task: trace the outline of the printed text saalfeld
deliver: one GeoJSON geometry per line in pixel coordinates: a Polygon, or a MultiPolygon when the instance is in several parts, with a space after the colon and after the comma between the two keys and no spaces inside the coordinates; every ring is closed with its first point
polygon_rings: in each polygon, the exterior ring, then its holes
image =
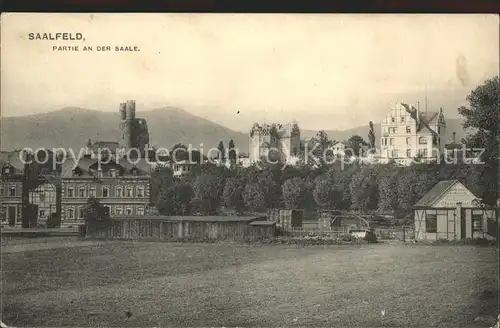
{"type": "Polygon", "coordinates": [[[78,33],[65,32],[61,33],[29,33],[28,36],[29,40],[85,40],[85,39],[82,33],[78,33]]]}

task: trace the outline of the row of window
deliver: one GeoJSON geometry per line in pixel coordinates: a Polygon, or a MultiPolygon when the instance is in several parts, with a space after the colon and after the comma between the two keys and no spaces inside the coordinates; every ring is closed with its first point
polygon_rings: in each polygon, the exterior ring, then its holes
{"type": "MultiPolygon", "coordinates": [[[[426,216],[426,232],[429,233],[437,233],[437,214],[427,213],[426,216]]],[[[472,214],[471,220],[472,222],[472,231],[475,232],[483,232],[483,215],[481,214],[472,214]]]]}
{"type": "MultiPolygon", "coordinates": [[[[138,197],[140,198],[145,197],[144,186],[137,186],[135,196],[132,187],[128,187],[124,188],[120,186],[115,186],[115,197],[138,197]]],[[[96,197],[96,187],[90,187],[87,191],[87,188],[83,186],[79,188],[77,193],[75,187],[69,186],[67,189],[66,197],[79,197],[83,198],[92,197],[96,197]]],[[[7,194],[5,194],[5,188],[0,187],[0,197],[15,197],[19,196],[17,192],[17,186],[9,186],[7,189],[7,194]]],[[[104,197],[111,197],[110,188],[111,187],[103,186],[101,195],[104,197]]]]}
{"type": "Polygon", "coordinates": [[[17,187],[15,186],[9,186],[7,189],[7,193],[5,193],[5,189],[4,186],[1,186],[0,189],[0,197],[6,197],[4,196],[10,197],[14,197],[18,196],[17,189],[17,187]]]}
{"type": "MultiPolygon", "coordinates": [[[[134,215],[133,206],[129,206],[115,205],[117,206],[103,205],[108,208],[110,215],[115,215],[119,216],[124,215],[134,215]]],[[[70,207],[66,208],[66,219],[84,219],[84,206],[78,206],[76,207],[70,207]]],[[[141,216],[145,214],[144,206],[137,206],[136,208],[135,215],[141,216]]]]}
{"type": "MultiPolygon", "coordinates": [[[[382,145],[387,145],[389,140],[389,145],[394,145],[395,143],[395,139],[393,138],[382,138],[382,145]]],[[[418,139],[418,143],[421,144],[427,144],[427,138],[425,137],[421,137],[418,139]]],[[[412,141],[412,138],[408,137],[407,139],[406,137],[406,143],[407,145],[411,145],[412,141]]]]}
{"type": "MultiPolygon", "coordinates": [[[[405,117],[403,116],[400,117],[400,122],[403,123],[405,122],[405,117]]],[[[394,123],[396,122],[396,118],[395,117],[391,117],[391,121],[394,123]]]]}
{"type": "MultiPolygon", "coordinates": [[[[393,149],[391,150],[387,150],[386,153],[386,157],[389,158],[399,158],[400,156],[400,154],[399,149],[393,149]]],[[[428,150],[425,148],[421,149],[418,149],[417,152],[417,156],[421,156],[425,158],[428,157],[428,150]]],[[[412,149],[406,149],[406,158],[413,158],[412,149]]]]}
{"type": "MultiPolygon", "coordinates": [[[[145,190],[143,186],[137,186],[135,189],[136,191],[134,196],[134,188],[130,186],[128,187],[116,186],[115,188],[114,197],[136,197],[140,198],[145,197],[145,190]]],[[[72,186],[67,186],[67,192],[66,197],[72,198],[75,197],[83,198],[92,197],[97,197],[95,187],[90,187],[87,191],[87,187],[82,186],[77,189],[72,186]]],[[[111,197],[111,188],[108,186],[102,186],[101,194],[103,198],[111,197]]]]}
{"type": "MultiPolygon", "coordinates": [[[[389,127],[386,132],[385,127],[383,131],[385,134],[385,132],[390,133],[394,133],[392,134],[398,133],[398,128],[396,127],[389,127]]],[[[411,126],[406,126],[406,133],[411,133],[411,126]]],[[[437,129],[437,133],[439,134],[441,133],[440,128],[440,126],[438,126],[437,129]]],[[[404,123],[404,117],[401,117],[401,123],[404,123]]],[[[395,122],[395,118],[392,118],[392,122],[394,123],[395,122]]]]}
{"type": "MultiPolygon", "coordinates": [[[[384,127],[384,133],[389,133],[394,134],[398,133],[398,127],[388,127],[386,131],[384,127]]],[[[406,126],[406,133],[410,134],[411,132],[411,128],[410,126],[406,126]]]]}

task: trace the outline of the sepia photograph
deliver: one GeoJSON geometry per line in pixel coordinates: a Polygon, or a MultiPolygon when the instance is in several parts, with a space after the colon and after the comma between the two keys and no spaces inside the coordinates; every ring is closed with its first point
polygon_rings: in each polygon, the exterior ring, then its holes
{"type": "Polygon", "coordinates": [[[0,139],[1,327],[338,327],[342,328],[419,327],[500,328],[499,279],[500,16],[487,14],[235,14],[169,13],[3,13],[0,18],[0,139]]]}

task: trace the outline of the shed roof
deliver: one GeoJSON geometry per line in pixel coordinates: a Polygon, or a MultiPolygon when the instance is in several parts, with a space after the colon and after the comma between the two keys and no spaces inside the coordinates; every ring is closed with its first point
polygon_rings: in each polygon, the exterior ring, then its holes
{"type": "Polygon", "coordinates": [[[179,221],[216,222],[250,222],[258,220],[265,218],[266,217],[252,216],[132,216],[130,217],[125,217],[115,218],[120,220],[124,219],[129,220],[148,220],[171,221],[179,221]]]}
{"type": "MultiPolygon", "coordinates": [[[[455,179],[456,180],[444,180],[439,182],[420,199],[414,206],[419,207],[431,206],[433,202],[447,192],[451,187],[457,183],[461,183],[463,185],[460,181],[455,179]]],[[[471,193],[476,194],[472,191],[464,185],[464,187],[470,191],[471,193]]]]}

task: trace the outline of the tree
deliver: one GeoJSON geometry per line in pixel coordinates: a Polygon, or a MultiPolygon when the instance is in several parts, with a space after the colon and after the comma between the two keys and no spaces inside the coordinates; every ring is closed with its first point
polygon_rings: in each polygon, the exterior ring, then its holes
{"type": "Polygon", "coordinates": [[[229,151],[228,155],[231,167],[231,168],[235,168],[237,163],[237,151],[235,147],[234,141],[231,138],[228,145],[229,151]]]}
{"type": "Polygon", "coordinates": [[[245,188],[245,180],[241,177],[232,177],[227,179],[224,187],[223,194],[223,203],[227,208],[234,209],[238,214],[242,214],[245,204],[243,199],[243,195],[245,188]]]}
{"type": "Polygon", "coordinates": [[[498,190],[500,186],[498,173],[500,128],[500,105],[499,94],[500,92],[499,75],[488,80],[482,85],[473,90],[466,98],[470,107],[461,106],[458,111],[464,118],[463,128],[472,128],[476,131],[466,141],[468,148],[476,148],[483,149],[484,151],[481,157],[485,167],[482,171],[480,179],[483,192],[483,201],[487,204],[494,205],[498,198],[498,190]]]}
{"type": "Polygon", "coordinates": [[[374,168],[370,167],[362,167],[360,171],[356,172],[353,176],[349,185],[350,189],[352,204],[351,209],[361,211],[373,210],[377,209],[378,205],[378,189],[377,172],[374,168]]]}
{"type": "Polygon", "coordinates": [[[361,136],[357,135],[353,135],[347,140],[345,144],[345,148],[346,156],[354,156],[359,157],[362,153],[362,149],[363,147],[368,145],[368,144],[361,136]]]}
{"type": "Polygon", "coordinates": [[[313,195],[315,202],[320,208],[327,209],[334,209],[338,208],[339,198],[341,201],[341,195],[339,195],[338,190],[336,190],[334,181],[332,176],[328,174],[324,174],[316,178],[315,189],[314,187],[313,195]]]}
{"type": "Polygon", "coordinates": [[[369,124],[369,128],[368,139],[370,149],[375,147],[375,137],[374,126],[372,121],[370,121],[369,124]]]}
{"type": "Polygon", "coordinates": [[[225,163],[226,156],[225,152],[225,148],[222,139],[219,143],[217,148],[219,152],[218,157],[218,159],[222,162],[220,163],[225,163]]]}
{"type": "MultiPolygon", "coordinates": [[[[321,166],[325,165],[327,160],[326,156],[328,156],[327,151],[333,143],[328,137],[328,135],[325,130],[321,130],[317,132],[315,137],[311,139],[309,145],[312,149],[312,153],[315,159],[307,158],[308,161],[312,160],[321,166]]],[[[309,153],[309,150],[306,151],[309,153]]]]}
{"type": "Polygon", "coordinates": [[[102,224],[105,226],[109,226],[111,223],[111,219],[109,215],[109,212],[106,207],[103,206],[97,198],[92,197],[87,200],[86,206],[85,204],[83,211],[84,211],[84,216],[86,231],[92,230],[98,227],[102,224]]]}
{"type": "Polygon", "coordinates": [[[190,184],[185,181],[181,180],[176,180],[170,185],[163,189],[158,200],[157,205],[158,212],[162,215],[189,215],[191,212],[191,201],[194,195],[193,189],[190,184]]]}
{"type": "Polygon", "coordinates": [[[381,212],[395,212],[398,208],[398,176],[400,172],[397,168],[391,165],[385,165],[383,169],[380,172],[378,188],[379,190],[379,199],[378,210],[381,212]]]}
{"type": "Polygon", "coordinates": [[[244,203],[247,208],[253,210],[251,211],[258,212],[265,211],[266,207],[265,192],[259,184],[255,182],[248,182],[245,187],[243,194],[244,203]]]}
{"type": "Polygon", "coordinates": [[[171,169],[167,167],[157,167],[151,174],[151,188],[150,192],[151,202],[156,205],[159,200],[161,193],[165,191],[169,187],[173,184],[174,180],[173,173],[171,169]]]}
{"type": "Polygon", "coordinates": [[[188,147],[181,143],[177,143],[172,147],[170,155],[171,160],[173,163],[184,160],[188,160],[188,147]]]}
{"type": "Polygon", "coordinates": [[[197,199],[201,200],[201,212],[205,215],[211,214],[215,214],[219,208],[224,185],[224,181],[223,177],[215,173],[209,172],[211,173],[203,173],[194,180],[193,187],[194,192],[197,199]]]}
{"type": "Polygon", "coordinates": [[[301,178],[297,177],[284,181],[282,188],[282,193],[285,205],[287,209],[295,209],[299,207],[303,202],[304,195],[305,189],[305,181],[301,178]]]}
{"type": "Polygon", "coordinates": [[[482,85],[471,91],[471,92],[466,99],[469,104],[469,108],[463,106],[458,109],[459,114],[464,117],[463,128],[468,128],[470,127],[485,132],[493,137],[498,138],[500,137],[500,120],[499,116],[500,112],[500,104],[499,95],[500,91],[499,80],[499,75],[488,80],[482,85]]]}
{"type": "Polygon", "coordinates": [[[281,206],[281,187],[279,181],[279,174],[280,170],[279,167],[267,166],[259,172],[252,170],[255,173],[247,181],[243,195],[244,202],[246,207],[254,211],[261,211],[270,208],[275,208],[281,206]]]}

